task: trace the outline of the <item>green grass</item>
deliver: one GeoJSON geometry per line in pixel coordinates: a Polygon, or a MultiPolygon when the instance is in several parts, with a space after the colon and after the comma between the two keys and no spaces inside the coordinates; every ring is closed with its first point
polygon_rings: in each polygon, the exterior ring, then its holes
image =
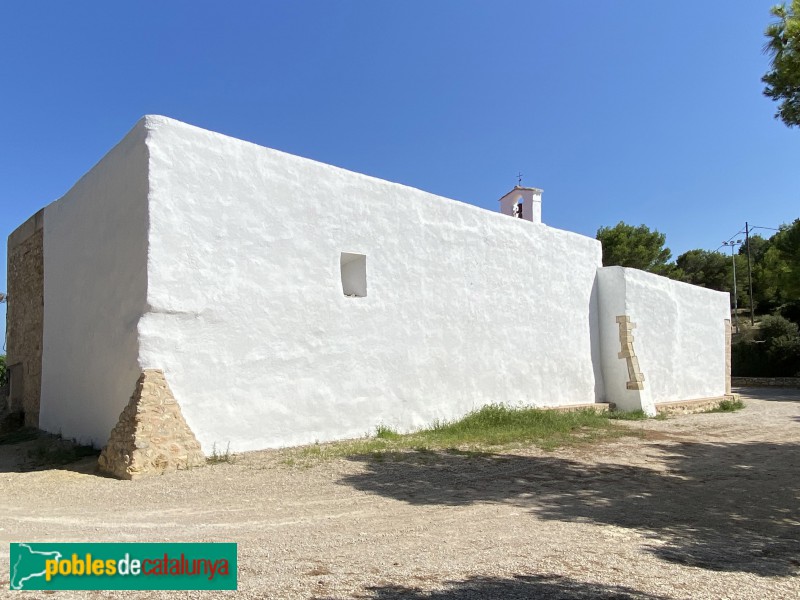
{"type": "Polygon", "coordinates": [[[743,409],[745,407],[745,403],[737,398],[732,400],[722,400],[717,407],[702,412],[705,413],[717,413],[732,412],[743,409]]]}
{"type": "MultiPolygon", "coordinates": [[[[402,434],[385,425],[378,426],[373,437],[287,449],[282,463],[286,465],[306,467],[323,460],[348,456],[367,456],[380,461],[389,457],[401,460],[412,451],[417,455],[438,452],[481,454],[499,449],[532,445],[548,450],[567,445],[583,444],[626,436],[638,436],[639,432],[612,422],[620,417],[618,413],[601,413],[589,409],[568,412],[526,408],[512,408],[501,405],[489,405],[470,413],[460,420],[435,422],[431,427],[406,434],[402,434]]],[[[644,413],[627,418],[647,418],[644,413]]]]}
{"type": "Polygon", "coordinates": [[[384,425],[379,425],[376,429],[375,437],[379,439],[391,440],[395,440],[400,439],[401,435],[389,427],[384,425]]]}
{"type": "Polygon", "coordinates": [[[614,420],[646,420],[651,418],[657,420],[664,420],[669,417],[663,413],[659,413],[653,417],[649,417],[644,410],[639,409],[634,411],[615,411],[607,413],[607,418],[614,420]]]}

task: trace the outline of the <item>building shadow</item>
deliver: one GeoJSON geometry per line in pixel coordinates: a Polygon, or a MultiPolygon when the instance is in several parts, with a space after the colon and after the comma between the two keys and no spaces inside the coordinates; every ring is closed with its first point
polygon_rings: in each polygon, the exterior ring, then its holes
{"type": "Polygon", "coordinates": [[[26,472],[50,470],[64,470],[89,475],[105,476],[97,471],[97,458],[99,451],[89,446],[85,446],[33,428],[21,428],[0,433],[0,472],[26,472]]]}
{"type": "Polygon", "coordinates": [[[726,444],[666,442],[647,446],[648,451],[657,450],[663,456],[650,467],[613,464],[594,465],[552,456],[536,457],[497,454],[429,453],[408,453],[402,457],[380,461],[364,456],[350,458],[364,463],[364,471],[341,479],[340,484],[413,504],[462,505],[491,502],[506,503],[526,508],[542,519],[610,525],[636,530],[651,540],[644,549],[665,561],[717,571],[739,571],[765,576],[783,576],[799,573],[800,562],[800,443],[760,443],[726,444]]]}
{"type": "Polygon", "coordinates": [[[499,578],[475,577],[460,581],[447,582],[449,588],[430,592],[411,587],[399,586],[371,586],[365,589],[365,597],[377,600],[518,600],[666,600],[666,597],[647,594],[627,587],[587,583],[557,575],[519,575],[512,578],[499,578]]]}

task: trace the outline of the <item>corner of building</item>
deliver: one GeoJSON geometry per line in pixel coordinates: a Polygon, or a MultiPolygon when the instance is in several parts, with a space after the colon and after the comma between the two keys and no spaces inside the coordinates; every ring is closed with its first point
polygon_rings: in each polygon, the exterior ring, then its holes
{"type": "Polygon", "coordinates": [[[25,427],[39,427],[41,388],[44,306],[44,209],[41,209],[10,234],[7,245],[7,350],[6,362],[9,374],[9,386],[8,407],[11,412],[23,414],[25,427]]]}

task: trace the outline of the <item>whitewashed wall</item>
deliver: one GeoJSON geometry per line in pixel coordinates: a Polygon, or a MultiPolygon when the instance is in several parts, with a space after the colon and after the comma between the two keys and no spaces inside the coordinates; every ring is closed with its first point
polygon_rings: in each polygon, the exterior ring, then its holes
{"type": "Polygon", "coordinates": [[[150,205],[148,312],[139,323],[141,367],[163,368],[186,417],[207,452],[215,442],[238,451],[364,435],[382,423],[404,430],[459,416],[486,403],[554,405],[593,402],[603,396],[597,340],[595,273],[602,255],[597,240],[504,216],[413,189],[250,144],[160,117],[149,117],[150,205]],[[345,298],[340,279],[341,252],[367,255],[367,297],[345,298]]]}
{"type": "MultiPolygon", "coordinates": [[[[382,423],[404,431],[458,416],[487,403],[552,406],[609,400],[626,409],[653,409],[655,403],[723,395],[725,387],[724,319],[728,317],[728,296],[630,269],[602,268],[598,241],[236,140],[161,117],[147,117],[60,200],[47,207],[44,221],[45,295],[41,427],[102,446],[134,388],[141,368],[163,368],[189,424],[208,453],[214,444],[238,451],[360,436],[382,423]],[[620,351],[617,315],[627,315],[636,323],[634,347],[646,380],[643,392],[626,390],[627,368],[620,351]],[[343,253],[366,256],[366,297],[345,297],[340,274],[343,253]]],[[[361,293],[357,270],[347,286],[361,293]]]]}
{"type": "Polygon", "coordinates": [[[599,270],[601,343],[603,372],[607,399],[627,410],[642,408],[651,413],[656,403],[722,396],[725,392],[725,319],[730,318],[728,294],[683,283],[634,269],[607,267],[599,270]],[[637,325],[633,332],[634,346],[641,370],[645,377],[644,391],[627,390],[625,386],[628,376],[625,359],[617,358],[620,348],[619,329],[615,319],[620,315],[626,315],[637,325]]]}
{"type": "Polygon", "coordinates": [[[44,322],[40,428],[102,447],[132,393],[139,373],[138,360],[137,322],[144,310],[146,295],[148,156],[145,140],[146,130],[143,120],[64,196],[45,208],[44,231],[44,322]]]}

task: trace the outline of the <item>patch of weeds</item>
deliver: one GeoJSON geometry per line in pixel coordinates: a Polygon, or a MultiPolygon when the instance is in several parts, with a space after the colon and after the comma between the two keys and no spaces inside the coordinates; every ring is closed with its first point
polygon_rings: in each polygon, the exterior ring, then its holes
{"type": "Polygon", "coordinates": [[[376,432],[375,437],[379,439],[394,440],[400,439],[401,435],[390,427],[383,425],[378,425],[376,428],[376,432]]]}
{"type": "Polygon", "coordinates": [[[212,452],[206,459],[208,464],[229,463],[233,463],[235,460],[235,456],[230,449],[230,443],[229,441],[224,452],[218,451],[215,442],[212,446],[212,452]]]}
{"type": "Polygon", "coordinates": [[[436,421],[428,428],[404,435],[384,425],[378,426],[374,437],[308,446],[285,450],[283,464],[306,466],[328,459],[352,456],[364,456],[376,461],[405,460],[411,456],[432,459],[440,452],[469,454],[476,457],[487,454],[487,449],[507,449],[533,445],[549,451],[566,445],[586,444],[626,436],[637,436],[638,432],[614,423],[606,414],[589,409],[567,412],[530,408],[513,408],[502,405],[489,405],[470,413],[461,419],[452,421],[436,421]]]}
{"type": "Polygon", "coordinates": [[[76,462],[87,457],[97,457],[101,452],[90,445],[79,444],[76,440],[65,440],[58,436],[39,433],[38,443],[27,454],[28,462],[24,467],[34,469],[56,467],[76,462]]]}
{"type": "Polygon", "coordinates": [[[737,398],[731,400],[725,399],[721,401],[717,407],[704,411],[702,413],[717,413],[732,412],[740,410],[744,408],[745,404],[742,400],[737,398]]]}
{"type": "Polygon", "coordinates": [[[591,429],[610,433],[615,428],[604,415],[589,409],[567,412],[530,408],[512,408],[501,405],[489,405],[467,414],[464,418],[451,422],[437,422],[432,428],[413,434],[426,441],[432,447],[457,447],[468,444],[500,446],[517,443],[531,443],[542,448],[554,447],[581,440],[581,432],[591,429]]]}

